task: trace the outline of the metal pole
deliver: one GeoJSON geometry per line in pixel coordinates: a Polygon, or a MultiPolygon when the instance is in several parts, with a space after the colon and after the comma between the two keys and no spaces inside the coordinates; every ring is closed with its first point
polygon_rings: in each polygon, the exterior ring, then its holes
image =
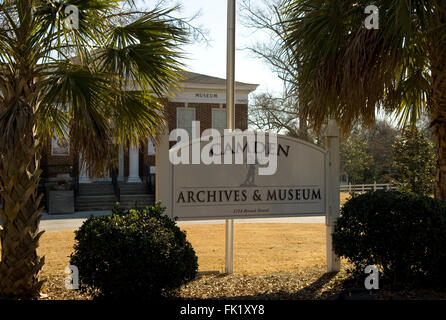
{"type": "Polygon", "coordinates": [[[328,150],[329,161],[328,176],[329,185],[328,192],[328,206],[326,232],[326,248],[327,270],[329,272],[336,272],[340,270],[340,261],[333,250],[332,235],[335,223],[340,213],[340,193],[339,188],[340,184],[339,180],[340,174],[339,136],[339,128],[335,120],[330,119],[328,123],[326,137],[326,146],[328,150]]]}
{"type": "Polygon", "coordinates": [[[228,0],[228,6],[227,29],[227,73],[226,95],[227,109],[227,128],[231,130],[235,130],[235,63],[235,9],[236,7],[235,0],[228,0]]]}
{"type": "MultiPolygon", "coordinates": [[[[235,16],[236,18],[235,12],[236,4],[235,0],[228,0],[227,19],[227,70],[226,101],[227,123],[227,129],[231,130],[235,130],[235,16]]],[[[226,274],[232,274],[234,271],[234,226],[234,219],[226,219],[225,230],[225,259],[226,265],[225,270],[226,274]]]]}

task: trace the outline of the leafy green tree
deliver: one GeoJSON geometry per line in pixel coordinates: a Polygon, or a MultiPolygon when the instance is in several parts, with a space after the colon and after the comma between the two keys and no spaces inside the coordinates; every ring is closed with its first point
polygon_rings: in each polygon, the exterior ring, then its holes
{"type": "Polygon", "coordinates": [[[289,62],[293,77],[293,89],[299,96],[300,110],[315,125],[322,125],[330,117],[336,119],[346,133],[353,124],[360,123],[367,125],[373,124],[378,108],[391,114],[398,113],[400,124],[415,123],[419,116],[426,113],[430,115],[438,158],[435,193],[436,198],[446,199],[446,0],[415,0],[407,1],[381,0],[372,2],[368,0],[284,0],[281,10],[283,14],[281,21],[285,26],[287,38],[283,50],[288,53],[290,49],[294,52],[289,62]],[[379,10],[379,29],[366,29],[365,22],[368,15],[363,12],[371,4],[376,5],[379,10]]]}
{"type": "Polygon", "coordinates": [[[0,270],[0,296],[14,298],[33,298],[38,297],[42,284],[38,276],[45,260],[37,255],[38,243],[42,233],[39,229],[41,195],[37,195],[37,188],[42,170],[40,166],[41,150],[45,140],[56,134],[60,137],[69,135],[91,172],[98,174],[105,171],[108,159],[114,157],[121,142],[136,143],[156,135],[163,122],[162,99],[176,88],[182,66],[179,60],[182,55],[179,46],[187,40],[183,21],[172,17],[171,13],[176,9],[157,8],[149,10],[136,10],[133,1],[113,0],[104,1],[94,0],[54,1],[48,0],[2,0],[0,5],[0,193],[3,203],[0,213],[3,228],[0,232],[1,249],[0,270]]]}
{"type": "Polygon", "coordinates": [[[395,173],[393,183],[402,191],[413,192],[422,195],[431,195],[434,190],[435,172],[436,158],[432,142],[421,132],[416,129],[412,130],[407,130],[403,132],[402,136],[396,139],[393,146],[394,162],[395,173]]]}
{"type": "Polygon", "coordinates": [[[355,133],[350,136],[341,146],[341,167],[343,172],[348,176],[349,180],[352,184],[363,183],[367,182],[366,180],[367,176],[370,176],[370,172],[373,168],[374,164],[373,158],[368,152],[368,148],[367,141],[359,134],[355,133]]]}
{"type": "Polygon", "coordinates": [[[368,153],[372,156],[374,161],[373,176],[373,181],[380,183],[390,183],[393,167],[393,143],[399,131],[384,120],[379,120],[368,130],[364,131],[364,137],[367,142],[367,147],[368,153]]]}

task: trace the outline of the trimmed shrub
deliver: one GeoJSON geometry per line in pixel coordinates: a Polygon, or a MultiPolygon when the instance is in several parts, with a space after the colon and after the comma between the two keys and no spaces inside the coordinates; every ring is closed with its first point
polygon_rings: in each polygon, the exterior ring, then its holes
{"type": "Polygon", "coordinates": [[[443,269],[446,263],[446,202],[425,196],[393,191],[384,191],[380,190],[354,197],[344,204],[333,234],[333,244],[335,252],[340,256],[346,257],[354,266],[353,274],[358,279],[365,279],[364,269],[368,265],[377,265],[380,269],[380,283],[390,287],[439,286],[446,286],[446,274],[443,269]]]}
{"type": "Polygon", "coordinates": [[[69,263],[78,267],[80,289],[96,298],[115,299],[155,299],[165,297],[173,294],[177,288],[195,278],[198,268],[197,257],[191,245],[186,239],[186,234],[177,227],[176,223],[163,214],[164,208],[157,204],[145,209],[133,209],[125,212],[118,205],[111,216],[91,217],[75,232],[76,243],[69,263]]]}

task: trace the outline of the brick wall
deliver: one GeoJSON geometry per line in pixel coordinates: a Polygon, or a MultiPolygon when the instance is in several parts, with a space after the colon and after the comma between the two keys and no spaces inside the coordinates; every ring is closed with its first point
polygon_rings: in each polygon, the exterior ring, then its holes
{"type": "MultiPolygon", "coordinates": [[[[70,170],[74,170],[73,165],[77,166],[77,158],[70,149],[70,156],[51,156],[51,141],[48,141],[45,148],[44,148],[42,160],[42,167],[47,168],[49,177],[55,177],[59,173],[66,173],[67,169],[66,166],[71,166],[70,170]]],[[[195,108],[196,121],[200,121],[201,134],[204,130],[212,127],[212,109],[221,107],[219,104],[195,103],[189,103],[188,108],[195,108]]],[[[235,104],[235,124],[236,128],[244,130],[247,129],[248,121],[248,104],[235,104]]],[[[176,109],[180,107],[185,107],[185,103],[167,102],[165,112],[167,122],[169,127],[169,131],[175,129],[177,121],[176,117],[177,113],[176,109]]],[[[155,156],[149,156],[147,141],[140,146],[140,176],[143,175],[144,166],[155,166],[155,156]]],[[[128,164],[129,162],[129,154],[127,149],[125,149],[124,159],[125,177],[127,177],[129,172],[128,164]]],[[[225,104],[223,104],[223,108],[226,108],[225,104]]],[[[173,146],[174,142],[171,143],[173,146]]]]}
{"type": "MultiPolygon", "coordinates": [[[[188,108],[195,108],[195,112],[196,118],[195,120],[200,121],[201,134],[204,130],[212,127],[212,109],[221,107],[219,104],[201,103],[188,103],[188,108]]],[[[235,127],[238,129],[245,130],[248,126],[248,104],[235,104],[235,127]]],[[[168,102],[166,109],[166,117],[168,122],[169,130],[176,129],[176,109],[180,107],[185,107],[185,103],[180,103],[168,102]]],[[[223,108],[227,108],[225,104],[223,104],[223,108]]]]}
{"type": "MultiPolygon", "coordinates": [[[[195,113],[196,119],[194,120],[200,121],[200,133],[207,129],[212,127],[212,109],[221,107],[219,104],[203,103],[188,103],[188,108],[195,108],[195,113]]],[[[248,104],[235,104],[235,127],[242,130],[248,129],[248,104]]],[[[186,103],[168,102],[166,106],[165,113],[166,119],[169,127],[169,131],[175,129],[177,124],[177,108],[184,108],[186,103]]],[[[148,156],[147,142],[144,146],[144,163],[149,166],[155,166],[155,156],[148,156]]],[[[171,142],[172,147],[176,142],[171,142]]],[[[222,108],[226,108],[225,103],[222,108]]]]}
{"type": "Polygon", "coordinates": [[[74,155],[73,149],[70,145],[70,152],[68,156],[57,156],[51,155],[51,141],[49,138],[47,142],[42,149],[42,153],[41,166],[44,171],[41,177],[48,178],[53,178],[57,176],[57,174],[62,174],[69,173],[71,174],[75,171],[77,164],[76,160],[78,156],[74,155]]]}

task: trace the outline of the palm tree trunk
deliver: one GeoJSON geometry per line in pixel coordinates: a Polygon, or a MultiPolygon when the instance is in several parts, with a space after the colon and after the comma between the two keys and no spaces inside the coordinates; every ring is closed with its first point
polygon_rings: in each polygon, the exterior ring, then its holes
{"type": "Polygon", "coordinates": [[[37,278],[45,260],[37,255],[38,240],[43,232],[39,232],[38,227],[41,216],[39,207],[42,196],[37,196],[37,189],[41,172],[40,166],[39,145],[34,124],[34,112],[25,99],[18,99],[17,103],[6,112],[0,113],[0,127],[3,132],[0,141],[2,152],[0,156],[0,195],[3,200],[3,206],[0,210],[0,218],[4,227],[0,232],[1,253],[0,268],[0,298],[35,298],[39,295],[43,282],[37,278]]]}
{"type": "Polygon", "coordinates": [[[433,133],[435,138],[437,155],[437,162],[435,186],[435,198],[446,200],[446,53],[442,52],[432,56],[431,60],[432,64],[431,68],[432,74],[432,101],[433,111],[432,124],[434,125],[434,129],[433,133]]]}

